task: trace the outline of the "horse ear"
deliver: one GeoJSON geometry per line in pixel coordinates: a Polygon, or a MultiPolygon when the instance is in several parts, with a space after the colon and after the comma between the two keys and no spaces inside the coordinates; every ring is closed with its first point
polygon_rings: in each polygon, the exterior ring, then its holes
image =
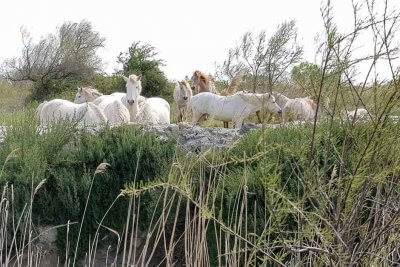
{"type": "Polygon", "coordinates": [[[125,80],[123,81],[128,82],[129,78],[125,77],[127,76],[122,75],[120,76],[125,80]]]}
{"type": "Polygon", "coordinates": [[[82,92],[82,87],[78,87],[78,92],[82,93],[80,92],[82,92]]]}
{"type": "Polygon", "coordinates": [[[141,74],[136,77],[138,77],[138,81],[141,81],[142,75],[141,74]]]}

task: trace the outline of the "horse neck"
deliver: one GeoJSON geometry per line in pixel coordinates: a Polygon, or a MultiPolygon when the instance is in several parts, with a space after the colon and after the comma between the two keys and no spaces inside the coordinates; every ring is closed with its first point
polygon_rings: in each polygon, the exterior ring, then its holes
{"type": "Polygon", "coordinates": [[[214,91],[212,89],[213,84],[211,80],[207,79],[205,80],[207,81],[200,80],[199,85],[200,89],[199,87],[199,93],[202,92],[210,92],[214,91]]]}
{"type": "Polygon", "coordinates": [[[135,101],[134,104],[130,105],[128,102],[126,106],[129,112],[130,116],[130,121],[135,121],[139,109],[137,101],[135,101]]]}
{"type": "Polygon", "coordinates": [[[192,89],[190,87],[188,83],[185,84],[185,89],[187,93],[188,99],[190,99],[193,95],[192,89]]]}
{"type": "Polygon", "coordinates": [[[100,98],[100,95],[98,95],[90,94],[90,96],[87,102],[91,102],[95,101],[99,96],[100,98]]]}
{"type": "Polygon", "coordinates": [[[276,103],[277,103],[282,109],[289,100],[289,98],[285,96],[284,95],[277,92],[274,92],[276,103]]]}
{"type": "Polygon", "coordinates": [[[92,102],[98,98],[99,97],[104,95],[96,90],[88,89],[87,90],[85,94],[84,92],[85,99],[86,97],[86,102],[92,102]]]}

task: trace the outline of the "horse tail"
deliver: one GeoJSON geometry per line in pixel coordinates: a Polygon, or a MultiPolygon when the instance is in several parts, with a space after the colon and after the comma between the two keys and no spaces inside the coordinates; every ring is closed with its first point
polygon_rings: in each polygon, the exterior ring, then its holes
{"type": "Polygon", "coordinates": [[[228,87],[227,91],[227,95],[233,95],[236,91],[238,86],[242,80],[243,74],[244,76],[244,71],[242,70],[238,72],[232,80],[229,86],[228,87]]]}
{"type": "Polygon", "coordinates": [[[91,102],[87,102],[87,108],[93,110],[95,114],[97,119],[99,119],[99,123],[104,124],[108,123],[107,122],[107,119],[104,113],[98,106],[91,102]]]}
{"type": "Polygon", "coordinates": [[[119,101],[117,100],[112,103],[113,107],[113,109],[118,117],[118,125],[125,124],[123,123],[127,123],[130,121],[130,117],[129,112],[124,105],[119,101]]]}
{"type": "Polygon", "coordinates": [[[44,106],[44,105],[48,103],[48,101],[45,101],[40,104],[39,105],[36,110],[36,117],[39,121],[40,123],[41,117],[41,112],[44,106]]]}

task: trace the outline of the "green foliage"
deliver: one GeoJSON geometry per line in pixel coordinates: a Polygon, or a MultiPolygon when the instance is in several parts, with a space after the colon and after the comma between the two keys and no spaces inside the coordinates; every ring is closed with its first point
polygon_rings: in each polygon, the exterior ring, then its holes
{"type": "Polygon", "coordinates": [[[294,82],[298,85],[307,93],[313,96],[316,96],[318,91],[319,86],[322,78],[322,72],[320,68],[315,64],[314,64],[307,62],[302,62],[302,63],[294,67],[293,68],[291,72],[291,77],[294,82]]]}
{"type": "MultiPolygon", "coordinates": [[[[305,243],[319,242],[320,246],[338,246],[335,230],[332,229],[333,219],[329,205],[334,205],[340,198],[343,203],[341,214],[343,221],[353,220],[354,207],[359,201],[360,195],[365,193],[368,198],[376,197],[377,188],[383,184],[390,183],[391,176],[397,173],[400,152],[399,137],[390,133],[398,132],[398,125],[388,122],[377,134],[386,140],[373,139],[373,123],[360,124],[353,128],[335,121],[332,125],[328,123],[320,123],[315,134],[315,150],[310,162],[310,143],[313,138],[313,125],[307,124],[296,127],[285,127],[273,129],[263,129],[249,133],[227,152],[208,152],[189,160],[181,160],[176,168],[172,169],[167,183],[152,184],[152,188],[169,186],[199,207],[198,216],[214,222],[216,226],[208,227],[207,234],[209,256],[212,263],[217,264],[217,254],[237,249],[237,243],[229,245],[228,240],[236,240],[230,233],[236,233],[244,237],[246,232],[251,232],[251,236],[246,240],[252,240],[252,236],[257,236],[257,241],[270,247],[282,248],[282,244],[297,244],[300,230],[305,243]],[[345,199],[344,188],[350,190],[345,199]],[[338,181],[339,166],[342,180],[338,181]],[[364,191],[366,182],[370,183],[368,189],[364,191]],[[222,244],[217,243],[221,237],[222,244]],[[300,212],[306,215],[299,216],[300,212]],[[375,140],[371,145],[370,140],[375,140]]],[[[351,230],[351,235],[360,237],[365,234],[364,229],[370,223],[371,203],[368,199],[360,209],[362,216],[355,221],[361,225],[358,230],[351,230]]],[[[290,253],[283,249],[273,249],[274,253],[284,262],[290,261],[290,253]]],[[[343,263],[349,259],[343,255],[343,263]]],[[[257,256],[262,258],[262,253],[257,256]]]]}
{"type": "Polygon", "coordinates": [[[42,102],[43,100],[47,100],[57,98],[67,99],[72,101],[73,100],[77,90],[77,87],[81,85],[82,81],[80,79],[68,78],[63,79],[58,79],[50,80],[45,83],[35,83],[33,87],[31,95],[29,97],[29,101],[37,101],[42,102]]]}
{"type": "MultiPolygon", "coordinates": [[[[64,224],[68,221],[77,222],[81,220],[91,181],[97,166],[104,161],[110,163],[111,167],[104,173],[96,175],[90,197],[89,204],[82,230],[80,247],[87,248],[89,237],[93,235],[106,211],[121,191],[125,183],[148,181],[156,179],[163,179],[171,164],[175,148],[173,141],[161,141],[151,134],[143,134],[137,129],[133,127],[121,127],[117,129],[102,129],[98,135],[94,135],[87,132],[77,132],[72,124],[56,124],[45,134],[38,133],[32,114],[16,121],[7,133],[4,145],[0,147],[0,166],[2,166],[10,152],[17,148],[16,156],[8,162],[0,179],[1,187],[7,182],[14,185],[16,211],[21,210],[25,203],[29,202],[31,189],[44,179],[48,179],[44,186],[35,197],[33,208],[33,223],[57,225],[64,224]]],[[[117,201],[104,221],[104,225],[121,232],[127,210],[127,199],[123,197],[117,201]]],[[[75,247],[78,230],[78,224],[71,226],[68,238],[64,228],[58,231],[57,241],[61,251],[65,251],[66,237],[71,245],[75,247]]],[[[145,204],[152,199],[146,194],[143,198],[143,214],[150,213],[145,204]]],[[[148,218],[141,222],[146,224],[148,218]]]]}
{"type": "Polygon", "coordinates": [[[25,103],[27,98],[31,92],[32,88],[32,84],[23,82],[17,83],[12,83],[5,81],[7,80],[0,79],[0,90],[1,94],[0,101],[0,114],[9,113],[14,112],[18,110],[21,110],[25,103]]]}
{"type": "Polygon", "coordinates": [[[126,76],[131,74],[142,75],[142,85],[143,89],[142,94],[147,97],[158,96],[168,97],[173,94],[167,89],[168,83],[164,73],[160,69],[163,65],[163,61],[157,58],[158,53],[155,52],[155,48],[148,44],[141,44],[139,41],[134,43],[129,47],[128,52],[122,53],[118,56],[118,61],[122,66],[122,73],[126,76]]]}
{"type": "Polygon", "coordinates": [[[55,95],[68,90],[80,82],[87,82],[96,71],[101,70],[102,66],[102,61],[97,54],[98,49],[104,47],[105,39],[97,32],[92,27],[90,22],[83,20],[78,23],[72,22],[65,22],[59,26],[54,34],[48,34],[35,43],[26,29],[21,29],[23,46],[21,56],[17,59],[4,60],[2,74],[6,79],[14,81],[30,81],[34,83],[34,89],[32,92],[32,99],[37,100],[47,99],[55,95]]]}
{"type": "Polygon", "coordinates": [[[95,74],[91,82],[90,81],[90,86],[91,86],[97,89],[104,94],[110,94],[116,92],[124,92],[126,91],[125,86],[125,81],[120,77],[116,75],[106,76],[105,76],[101,74],[95,74]]]}

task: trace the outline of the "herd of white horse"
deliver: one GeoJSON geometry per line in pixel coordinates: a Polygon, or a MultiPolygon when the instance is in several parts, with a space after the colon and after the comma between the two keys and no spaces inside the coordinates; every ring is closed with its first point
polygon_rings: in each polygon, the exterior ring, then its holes
{"type": "MultiPolygon", "coordinates": [[[[192,86],[186,81],[177,82],[173,95],[178,108],[178,121],[188,121],[188,114],[192,113],[192,124],[197,124],[207,117],[222,121],[226,127],[232,121],[236,128],[240,128],[247,117],[263,108],[272,113],[282,113],[282,118],[284,122],[291,120],[305,121],[315,119],[316,105],[312,99],[306,98],[299,98],[291,99],[277,92],[260,94],[243,91],[236,92],[235,87],[237,83],[235,79],[226,92],[220,95],[216,91],[213,82],[205,75],[199,71],[195,71],[192,77],[192,86]]],[[[78,89],[74,102],[62,99],[55,99],[41,103],[37,109],[37,117],[43,127],[55,121],[70,119],[76,120],[79,126],[99,126],[107,124],[114,127],[132,122],[143,124],[170,124],[170,105],[165,99],[158,97],[145,98],[141,94],[142,90],[141,77],[133,74],[128,77],[122,76],[126,83],[126,92],[121,92],[104,95],[94,88],[87,87],[78,89]]],[[[359,108],[357,112],[349,112],[347,117],[370,115],[365,110],[359,108]]]]}

